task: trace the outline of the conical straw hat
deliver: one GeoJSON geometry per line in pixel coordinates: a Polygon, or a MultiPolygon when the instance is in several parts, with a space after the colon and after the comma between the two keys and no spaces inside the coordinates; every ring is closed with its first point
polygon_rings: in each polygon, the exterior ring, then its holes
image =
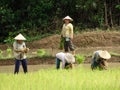
{"type": "Polygon", "coordinates": [[[13,39],[18,40],[26,40],[26,38],[21,34],[18,35],[13,39]]]}
{"type": "Polygon", "coordinates": [[[110,59],[111,57],[111,55],[106,51],[101,51],[100,53],[99,51],[99,56],[104,59],[110,59]]]}
{"type": "Polygon", "coordinates": [[[67,17],[63,18],[63,20],[67,19],[71,21],[73,21],[73,19],[69,16],[65,16],[67,17]]]}

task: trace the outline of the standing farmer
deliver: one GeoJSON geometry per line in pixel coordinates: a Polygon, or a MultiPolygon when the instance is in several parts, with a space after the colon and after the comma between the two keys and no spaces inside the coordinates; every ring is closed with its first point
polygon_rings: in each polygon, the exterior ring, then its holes
{"type": "Polygon", "coordinates": [[[15,67],[14,74],[16,74],[17,72],[17,75],[19,71],[20,63],[22,63],[22,68],[23,66],[24,73],[27,73],[28,69],[27,71],[27,64],[26,55],[25,54],[29,51],[28,47],[27,49],[24,41],[25,40],[27,39],[21,34],[20,34],[18,35],[14,38],[15,40],[15,42],[13,44],[14,53],[15,59],[15,67]]]}
{"type": "Polygon", "coordinates": [[[93,55],[92,60],[91,66],[92,70],[97,68],[98,67],[100,69],[107,69],[107,65],[108,67],[107,63],[107,59],[110,59],[111,57],[111,55],[106,51],[100,50],[96,50],[98,51],[95,51],[93,55]]]}
{"type": "Polygon", "coordinates": [[[61,39],[63,40],[64,48],[65,52],[68,52],[70,48],[70,51],[72,51],[72,54],[75,55],[75,51],[74,47],[72,43],[73,37],[73,26],[70,22],[74,20],[70,17],[68,16],[67,15],[64,19],[63,17],[63,21],[65,22],[63,25],[61,35],[61,39]]]}

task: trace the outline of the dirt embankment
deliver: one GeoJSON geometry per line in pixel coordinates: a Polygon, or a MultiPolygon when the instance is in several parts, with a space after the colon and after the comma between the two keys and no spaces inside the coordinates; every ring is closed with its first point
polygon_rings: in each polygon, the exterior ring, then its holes
{"type": "MultiPolygon", "coordinates": [[[[113,31],[109,32],[101,31],[103,32],[86,32],[78,34],[75,34],[74,37],[73,44],[74,42],[75,46],[79,48],[84,47],[102,47],[106,46],[104,47],[115,46],[119,46],[120,44],[120,32],[113,31]]],[[[27,42],[27,46],[31,49],[46,48],[52,48],[57,49],[59,46],[60,39],[60,35],[51,35],[53,36],[49,36],[40,40],[32,41],[34,42],[27,42]]],[[[0,49],[4,50],[5,49],[12,46],[13,45],[7,45],[3,44],[5,45],[0,45],[0,49]]]]}
{"type": "MultiPolygon", "coordinates": [[[[120,32],[85,32],[83,33],[74,35],[74,39],[73,43],[74,43],[76,47],[80,48],[81,47],[100,47],[107,46],[105,47],[112,46],[119,46],[120,44],[120,32]]],[[[44,38],[40,40],[35,41],[30,43],[28,43],[28,46],[31,48],[36,48],[34,49],[41,48],[58,48],[59,46],[60,39],[60,35],[52,35],[54,36],[50,36],[46,38],[44,38]]]]}

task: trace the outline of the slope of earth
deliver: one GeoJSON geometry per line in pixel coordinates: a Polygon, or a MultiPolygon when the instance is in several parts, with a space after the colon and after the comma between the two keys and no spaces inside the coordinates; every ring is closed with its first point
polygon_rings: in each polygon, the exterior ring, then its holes
{"type": "MultiPolygon", "coordinates": [[[[115,46],[119,46],[120,44],[120,32],[114,32],[116,31],[112,32],[105,32],[101,31],[103,32],[86,32],[78,34],[76,34],[75,33],[74,38],[73,42],[74,44],[77,48],[86,47],[104,47],[115,46]]],[[[43,39],[28,43],[27,44],[29,47],[33,49],[34,47],[34,49],[43,48],[55,48],[55,49],[59,48],[60,36],[61,35],[55,35],[51,36],[44,38],[43,39]]]]}

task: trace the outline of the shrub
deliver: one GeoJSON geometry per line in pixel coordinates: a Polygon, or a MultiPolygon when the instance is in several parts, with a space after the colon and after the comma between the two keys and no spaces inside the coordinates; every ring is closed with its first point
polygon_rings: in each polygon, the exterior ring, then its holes
{"type": "Polygon", "coordinates": [[[77,62],[80,64],[85,60],[85,57],[83,55],[77,54],[75,57],[77,62]]]}

